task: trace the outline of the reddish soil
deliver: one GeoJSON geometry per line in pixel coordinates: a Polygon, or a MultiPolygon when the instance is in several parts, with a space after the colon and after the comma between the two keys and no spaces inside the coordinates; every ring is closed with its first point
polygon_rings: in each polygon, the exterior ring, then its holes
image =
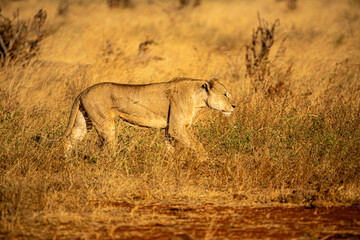
{"type": "MultiPolygon", "coordinates": [[[[195,207],[181,204],[168,204],[136,205],[125,203],[102,203],[97,206],[98,208],[109,207],[113,209],[122,212],[123,216],[131,215],[133,220],[129,222],[122,220],[114,223],[117,227],[112,230],[111,238],[118,239],[171,239],[175,240],[198,239],[308,239],[360,239],[360,206],[342,207],[243,207],[218,206],[211,204],[199,205],[195,207]]],[[[101,228],[96,231],[101,232],[100,237],[108,238],[106,229],[101,228]]]]}

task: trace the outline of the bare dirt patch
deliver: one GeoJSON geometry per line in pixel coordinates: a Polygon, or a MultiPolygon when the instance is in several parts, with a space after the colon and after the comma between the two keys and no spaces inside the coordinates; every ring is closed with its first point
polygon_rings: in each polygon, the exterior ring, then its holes
{"type": "MultiPolygon", "coordinates": [[[[86,222],[82,219],[56,218],[52,218],[52,225],[42,226],[41,235],[59,239],[77,238],[100,239],[171,239],[175,240],[196,239],[299,239],[360,239],[360,206],[338,207],[271,206],[261,206],[254,207],[233,205],[229,206],[210,204],[168,204],[164,203],[140,204],[121,202],[96,202],[92,204],[95,211],[86,217],[86,222]]],[[[38,235],[34,233],[27,235],[17,235],[11,237],[31,238],[38,235]]]]}

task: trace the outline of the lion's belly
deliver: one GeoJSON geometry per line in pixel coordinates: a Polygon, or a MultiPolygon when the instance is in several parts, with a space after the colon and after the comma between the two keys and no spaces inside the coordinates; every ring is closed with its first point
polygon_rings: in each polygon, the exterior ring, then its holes
{"type": "Polygon", "coordinates": [[[156,128],[165,128],[167,125],[167,113],[156,110],[150,110],[143,107],[132,107],[130,108],[115,108],[114,111],[115,115],[119,116],[121,119],[133,125],[141,127],[156,128]]]}

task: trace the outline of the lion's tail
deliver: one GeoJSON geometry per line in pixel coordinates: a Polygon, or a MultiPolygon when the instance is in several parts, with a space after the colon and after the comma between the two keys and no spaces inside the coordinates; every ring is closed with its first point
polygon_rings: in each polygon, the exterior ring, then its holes
{"type": "Polygon", "coordinates": [[[79,110],[81,93],[75,100],[72,107],[67,127],[64,133],[59,137],[51,139],[39,135],[32,137],[32,139],[37,142],[56,142],[65,137],[68,137],[70,134],[73,126],[74,126],[76,119],[77,114],[79,110]]]}
{"type": "Polygon", "coordinates": [[[69,119],[67,127],[65,131],[62,136],[63,137],[68,137],[70,134],[73,126],[74,126],[76,119],[77,114],[79,110],[80,102],[81,93],[75,100],[74,102],[71,110],[69,119]]]}

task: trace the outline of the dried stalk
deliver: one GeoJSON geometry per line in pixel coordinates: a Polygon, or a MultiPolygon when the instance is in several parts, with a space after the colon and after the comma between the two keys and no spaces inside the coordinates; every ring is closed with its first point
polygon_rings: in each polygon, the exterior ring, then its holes
{"type": "Polygon", "coordinates": [[[0,44],[1,66],[10,61],[21,61],[28,60],[35,55],[38,50],[38,42],[43,38],[43,33],[42,28],[47,16],[46,12],[40,9],[34,16],[32,21],[28,21],[20,20],[19,15],[19,10],[13,13],[14,20],[11,20],[0,13],[0,44]],[[36,35],[35,39],[29,37],[35,35],[36,35]]]}
{"type": "Polygon", "coordinates": [[[252,85],[254,86],[255,92],[261,90],[266,93],[268,82],[267,78],[270,74],[270,62],[268,58],[270,50],[274,43],[275,39],[274,40],[275,29],[280,23],[279,19],[276,19],[274,23],[270,26],[268,22],[260,18],[260,14],[258,12],[258,19],[259,25],[256,30],[253,30],[252,36],[252,40],[250,45],[246,45],[246,53],[245,58],[247,73],[252,79],[252,85]]]}

